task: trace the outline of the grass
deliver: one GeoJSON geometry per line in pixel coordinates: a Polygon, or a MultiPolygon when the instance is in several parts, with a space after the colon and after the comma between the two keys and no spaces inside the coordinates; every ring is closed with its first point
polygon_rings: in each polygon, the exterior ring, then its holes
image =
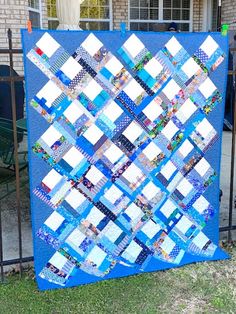
{"type": "Polygon", "coordinates": [[[7,282],[0,285],[0,314],[17,313],[23,314],[28,313],[56,314],[65,313],[94,313],[98,314],[109,313],[146,313],[150,314],[155,313],[167,314],[176,313],[218,313],[222,314],[227,313],[236,313],[236,245],[232,245],[227,248],[232,256],[232,260],[196,264],[166,271],[161,271],[154,273],[138,275],[131,277],[100,282],[96,284],[81,286],[77,288],[39,292],[33,279],[32,270],[27,271],[22,280],[19,280],[19,276],[15,274],[10,274],[7,278],[7,282]]]}

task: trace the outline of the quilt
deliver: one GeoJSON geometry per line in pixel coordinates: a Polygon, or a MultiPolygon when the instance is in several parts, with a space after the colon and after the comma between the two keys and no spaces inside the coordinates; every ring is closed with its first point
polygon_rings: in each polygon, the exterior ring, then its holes
{"type": "Polygon", "coordinates": [[[189,263],[228,258],[218,246],[219,234],[219,181],[221,146],[228,50],[227,38],[218,33],[187,33],[123,32],[52,31],[34,30],[31,34],[23,29],[22,35],[26,79],[31,201],[36,278],[40,290],[75,286],[107,279],[181,266],[189,263]]]}

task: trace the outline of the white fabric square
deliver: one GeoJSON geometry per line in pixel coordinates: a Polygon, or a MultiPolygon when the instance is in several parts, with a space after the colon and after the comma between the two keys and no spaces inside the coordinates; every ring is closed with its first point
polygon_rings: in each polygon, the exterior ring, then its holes
{"type": "Polygon", "coordinates": [[[123,195],[122,191],[121,191],[114,185],[112,185],[108,191],[106,191],[105,195],[104,193],[104,197],[113,204],[123,195]]]}
{"type": "Polygon", "coordinates": [[[88,84],[83,90],[83,93],[92,101],[103,91],[102,87],[94,80],[91,80],[88,84]]]}
{"type": "Polygon", "coordinates": [[[143,177],[143,173],[142,172],[136,165],[132,163],[128,168],[123,174],[123,177],[129,181],[131,183],[136,183],[138,178],[143,177]]]}
{"type": "Polygon", "coordinates": [[[194,104],[190,99],[187,99],[184,103],[180,108],[176,114],[176,117],[183,123],[185,123],[193,114],[197,109],[197,108],[194,104]]]}
{"type": "Polygon", "coordinates": [[[64,156],[63,158],[70,166],[74,168],[78,166],[79,164],[84,158],[83,154],[74,147],[72,147],[64,156]]]}
{"type": "Polygon", "coordinates": [[[104,235],[112,242],[114,243],[122,233],[123,232],[117,225],[112,222],[109,223],[109,228],[104,235]]]}
{"type": "Polygon", "coordinates": [[[177,132],[179,130],[177,126],[170,120],[161,132],[162,132],[163,135],[169,140],[171,140],[173,137],[177,132]]]}
{"type": "Polygon", "coordinates": [[[141,230],[143,232],[151,239],[158,233],[161,229],[160,225],[155,223],[151,220],[149,220],[143,227],[141,230]]]}
{"type": "Polygon", "coordinates": [[[202,176],[204,176],[207,171],[209,170],[210,166],[210,165],[205,158],[202,158],[197,164],[194,169],[202,176]]]}
{"type": "Polygon", "coordinates": [[[159,187],[158,187],[150,181],[144,188],[142,191],[142,194],[148,199],[146,200],[150,200],[152,199],[159,193],[160,189],[159,187]]]}
{"type": "Polygon", "coordinates": [[[143,111],[143,112],[149,120],[153,122],[163,111],[163,110],[160,105],[155,102],[155,100],[153,100],[143,111]]]}
{"type": "Polygon", "coordinates": [[[90,211],[88,215],[85,220],[89,221],[89,222],[95,226],[97,226],[100,222],[105,216],[101,211],[94,206],[90,211]]]}
{"type": "Polygon", "coordinates": [[[86,178],[95,185],[104,177],[103,173],[97,169],[93,164],[90,169],[86,175],[86,178]]]}
{"type": "Polygon", "coordinates": [[[155,58],[153,58],[144,66],[144,70],[145,70],[154,78],[156,78],[160,73],[163,69],[163,67],[159,61],[155,58]]]}
{"type": "Polygon", "coordinates": [[[217,49],[219,47],[215,40],[209,35],[207,38],[200,47],[200,49],[204,51],[207,55],[209,57],[213,56],[212,55],[217,49]]]}
{"type": "Polygon", "coordinates": [[[126,86],[123,90],[129,97],[132,101],[135,101],[144,91],[144,90],[138,82],[134,79],[132,79],[126,86]]]}
{"type": "Polygon", "coordinates": [[[134,143],[143,132],[143,130],[137,123],[133,121],[125,130],[123,133],[124,136],[132,143],[134,143]]]}
{"type": "Polygon", "coordinates": [[[54,84],[51,80],[38,92],[37,97],[40,99],[44,98],[46,101],[46,105],[49,109],[52,105],[52,104],[62,93],[61,89],[56,86],[58,85],[54,84]]]}
{"type": "Polygon", "coordinates": [[[68,259],[61,254],[57,252],[51,257],[50,261],[49,259],[49,263],[50,263],[60,270],[61,270],[68,261],[68,259]]]}
{"type": "Polygon", "coordinates": [[[106,257],[107,255],[102,249],[97,246],[95,246],[88,255],[86,259],[91,261],[99,267],[102,263],[106,257]]]}
{"type": "Polygon", "coordinates": [[[104,154],[106,158],[107,158],[111,161],[110,162],[114,164],[116,161],[120,159],[123,154],[123,152],[114,144],[112,144],[105,152],[104,154]]]}
{"type": "Polygon", "coordinates": [[[92,144],[95,145],[100,139],[103,135],[104,133],[94,124],[93,124],[84,132],[83,136],[92,144]]]}
{"type": "Polygon", "coordinates": [[[123,112],[123,110],[113,101],[104,109],[103,114],[113,122],[117,120],[121,115],[123,112]]]}
{"type": "Polygon", "coordinates": [[[80,230],[76,228],[69,236],[66,241],[66,242],[70,244],[70,243],[76,247],[79,247],[81,244],[86,238],[86,237],[80,230]]]}
{"type": "Polygon", "coordinates": [[[122,255],[122,256],[124,255],[125,257],[125,253],[127,253],[133,257],[135,259],[133,260],[134,262],[140,253],[141,253],[142,249],[136,242],[132,240],[131,242],[122,255]]]}
{"type": "Polygon", "coordinates": [[[91,56],[94,56],[100,49],[103,45],[101,41],[93,34],[91,33],[81,45],[91,56]]]}
{"type": "Polygon", "coordinates": [[[206,118],[204,118],[198,125],[196,128],[196,129],[204,138],[208,138],[207,137],[209,134],[213,129],[212,125],[210,124],[206,118]]]}
{"type": "Polygon", "coordinates": [[[78,119],[79,118],[83,115],[83,111],[80,109],[80,105],[78,101],[79,100],[76,100],[72,102],[64,112],[64,116],[68,119],[70,123],[74,124],[78,119]]]}
{"type": "Polygon", "coordinates": [[[169,82],[164,88],[162,92],[164,93],[169,100],[171,100],[178,94],[181,89],[179,85],[176,83],[174,79],[171,79],[169,82]]]}
{"type": "Polygon", "coordinates": [[[42,140],[50,147],[59,139],[60,139],[62,135],[52,124],[48,129],[41,137],[42,140]]]}
{"type": "Polygon", "coordinates": [[[175,56],[182,48],[182,47],[175,37],[172,37],[165,46],[169,52],[170,52],[172,56],[175,56]]]}
{"type": "Polygon", "coordinates": [[[136,35],[132,34],[126,42],[124,43],[124,47],[129,53],[134,59],[145,47],[142,42],[138,39],[136,35]]]}
{"type": "Polygon", "coordinates": [[[186,197],[193,188],[193,186],[191,184],[187,179],[183,178],[183,179],[180,183],[177,188],[181,194],[185,197],[186,197]]]}
{"type": "Polygon", "coordinates": [[[114,56],[106,63],[105,68],[106,66],[106,68],[111,74],[115,76],[116,75],[120,72],[123,67],[122,63],[114,56]]]}
{"type": "Polygon", "coordinates": [[[210,78],[208,78],[200,85],[199,89],[200,91],[207,100],[214,92],[217,88],[216,87],[213,83],[210,78]]]}
{"type": "Polygon", "coordinates": [[[137,220],[137,219],[142,217],[144,214],[140,208],[136,205],[134,203],[130,203],[132,204],[125,210],[125,212],[133,221],[137,220]]]}
{"type": "Polygon", "coordinates": [[[83,69],[81,65],[72,57],[69,57],[69,58],[63,65],[60,70],[70,79],[73,80],[78,73],[83,69]]]}
{"type": "Polygon", "coordinates": [[[184,157],[186,157],[194,148],[194,146],[190,143],[188,139],[187,138],[181,146],[180,146],[179,150],[178,150],[180,154],[184,157]]]}
{"type": "Polygon", "coordinates": [[[203,196],[200,196],[195,202],[193,205],[194,208],[201,214],[203,213],[205,209],[207,209],[210,204],[209,203],[203,196]]]}
{"type": "Polygon", "coordinates": [[[58,213],[59,212],[54,211],[45,222],[44,224],[48,226],[51,230],[56,231],[65,219],[65,218],[58,213]]]}
{"type": "Polygon", "coordinates": [[[58,42],[51,37],[48,33],[45,33],[41,38],[36,44],[36,46],[42,50],[49,58],[53,55],[60,46],[58,42]]]}
{"type": "Polygon", "coordinates": [[[52,169],[42,181],[47,187],[51,190],[59,183],[62,178],[62,177],[58,172],[53,169],[52,169]]]}
{"type": "Polygon", "coordinates": [[[162,207],[161,207],[160,211],[164,214],[166,218],[169,218],[176,208],[176,206],[169,200],[168,199],[162,207]]]}
{"type": "Polygon", "coordinates": [[[182,217],[176,225],[176,229],[177,227],[184,235],[188,230],[193,224],[187,217],[183,216],[182,217]]]}
{"type": "Polygon", "coordinates": [[[161,169],[161,173],[168,181],[172,175],[173,175],[176,170],[177,169],[173,163],[169,160],[161,169]]]}
{"type": "Polygon", "coordinates": [[[192,59],[194,58],[189,58],[184,64],[181,69],[182,69],[182,71],[186,74],[188,78],[190,78],[194,75],[201,69],[199,65],[192,59]]]}
{"type": "Polygon", "coordinates": [[[163,249],[166,254],[170,254],[174,248],[176,244],[175,243],[170,237],[166,236],[163,243],[161,245],[162,251],[163,249]]]}
{"type": "Polygon", "coordinates": [[[193,239],[192,243],[194,244],[201,249],[204,247],[209,240],[207,237],[203,232],[199,232],[199,234],[193,239]]]}
{"type": "Polygon", "coordinates": [[[77,209],[85,200],[86,202],[86,197],[81,193],[75,189],[73,187],[72,189],[68,195],[66,196],[65,201],[73,207],[71,208],[77,209]]]}
{"type": "Polygon", "coordinates": [[[152,141],[143,151],[143,152],[147,158],[151,161],[158,156],[161,152],[160,148],[155,144],[152,141]]]}

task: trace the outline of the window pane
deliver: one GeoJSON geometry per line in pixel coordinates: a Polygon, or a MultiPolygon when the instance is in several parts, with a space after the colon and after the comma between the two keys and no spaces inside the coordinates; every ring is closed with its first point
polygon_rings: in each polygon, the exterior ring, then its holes
{"type": "Polygon", "coordinates": [[[89,17],[89,13],[87,12],[89,12],[87,7],[81,7],[80,10],[80,17],[83,18],[88,18],[89,17]]]}
{"type": "Polygon", "coordinates": [[[149,19],[148,18],[148,10],[146,9],[140,9],[140,19],[145,20],[149,19]]]}
{"type": "Polygon", "coordinates": [[[151,9],[150,12],[150,19],[154,20],[158,20],[158,9],[151,9]]]}
{"type": "Polygon", "coordinates": [[[190,18],[190,11],[188,10],[182,10],[182,20],[189,20],[190,18]]]}
{"type": "Polygon", "coordinates": [[[182,0],[182,7],[185,8],[190,8],[190,0],[182,0]]]}
{"type": "Polygon", "coordinates": [[[35,28],[40,28],[40,14],[36,12],[29,11],[29,18],[32,24],[32,27],[35,28]]]}
{"type": "Polygon", "coordinates": [[[150,7],[152,8],[153,7],[158,8],[159,6],[159,1],[157,0],[150,0],[150,7]]]}
{"type": "Polygon", "coordinates": [[[80,23],[80,27],[84,30],[109,30],[110,26],[109,27],[109,22],[89,22],[83,21],[81,22],[80,23]]]}
{"type": "Polygon", "coordinates": [[[181,7],[180,0],[173,0],[173,8],[180,8],[181,7]]]}
{"type": "Polygon", "coordinates": [[[39,8],[39,0],[28,0],[28,6],[38,10],[39,8]]]}
{"type": "Polygon", "coordinates": [[[109,19],[109,8],[107,7],[100,7],[100,18],[103,19],[109,19]]]}
{"type": "Polygon", "coordinates": [[[97,7],[90,7],[89,10],[89,18],[98,19],[99,19],[99,8],[97,7]]]}
{"type": "Polygon", "coordinates": [[[138,23],[130,23],[130,30],[137,31],[139,30],[139,26],[138,23]]]}
{"type": "Polygon", "coordinates": [[[55,29],[53,30],[57,29],[58,25],[59,25],[59,21],[55,20],[48,20],[48,29],[55,29]]]}
{"type": "Polygon", "coordinates": [[[130,7],[139,7],[139,0],[130,0],[130,7]]]}
{"type": "Polygon", "coordinates": [[[139,9],[132,9],[130,13],[130,18],[133,19],[139,19],[139,9]]]}
{"type": "Polygon", "coordinates": [[[101,6],[109,6],[109,0],[98,0],[98,5],[101,6]]]}
{"type": "Polygon", "coordinates": [[[172,14],[172,19],[175,20],[180,20],[180,16],[181,10],[175,9],[173,9],[172,14]]]}
{"type": "Polygon", "coordinates": [[[47,3],[47,9],[48,17],[52,17],[56,18],[57,17],[56,6],[56,0],[48,0],[47,3]]]}
{"type": "Polygon", "coordinates": [[[163,19],[166,20],[171,20],[172,19],[171,14],[171,9],[164,9],[163,12],[163,19]]]}
{"type": "Polygon", "coordinates": [[[148,1],[146,0],[140,0],[140,7],[145,7],[143,8],[148,7],[148,1]]]}
{"type": "Polygon", "coordinates": [[[163,7],[166,8],[171,8],[171,0],[164,0],[163,3],[163,7]]]}

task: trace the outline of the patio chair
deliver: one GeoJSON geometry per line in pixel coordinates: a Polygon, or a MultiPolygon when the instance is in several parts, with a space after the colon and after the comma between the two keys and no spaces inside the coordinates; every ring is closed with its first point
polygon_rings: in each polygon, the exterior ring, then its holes
{"type": "MultiPolygon", "coordinates": [[[[14,146],[13,129],[13,125],[11,120],[4,119],[0,118],[0,201],[8,195],[15,191],[14,180],[15,182],[15,167],[14,146]],[[3,192],[4,186],[6,191],[7,192],[3,192]]],[[[22,174],[23,170],[26,169],[28,164],[27,159],[27,151],[19,151],[18,154],[18,158],[20,174],[22,174]]],[[[24,134],[22,130],[17,130],[17,140],[18,146],[23,140],[24,134]]],[[[29,179],[25,178],[23,182],[21,182],[21,186],[25,185],[29,179]]]]}
{"type": "MultiPolygon", "coordinates": [[[[10,82],[0,82],[0,117],[2,118],[11,120],[12,118],[12,112],[11,91],[11,87],[10,82]]],[[[15,82],[15,87],[16,109],[16,119],[18,120],[24,117],[24,101],[25,97],[24,88],[23,82],[19,81],[20,82],[15,82]]],[[[10,67],[7,65],[0,65],[0,77],[9,77],[10,75],[10,67]]],[[[13,76],[19,76],[15,70],[13,70],[13,76]]]]}

